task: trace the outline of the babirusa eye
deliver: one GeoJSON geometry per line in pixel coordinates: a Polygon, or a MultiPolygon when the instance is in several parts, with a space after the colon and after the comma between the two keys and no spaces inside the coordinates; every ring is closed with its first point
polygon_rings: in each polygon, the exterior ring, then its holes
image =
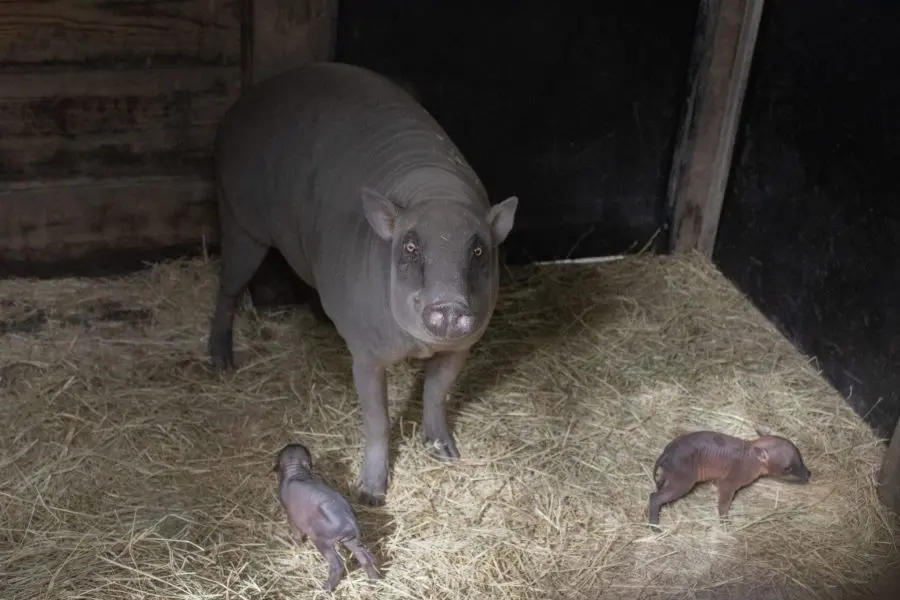
{"type": "Polygon", "coordinates": [[[416,243],[410,240],[411,241],[407,241],[404,245],[404,250],[409,253],[412,253],[416,251],[417,247],[416,243]]]}
{"type": "Polygon", "coordinates": [[[473,252],[474,256],[479,257],[482,255],[483,251],[481,247],[482,246],[475,246],[473,250],[473,252]]]}

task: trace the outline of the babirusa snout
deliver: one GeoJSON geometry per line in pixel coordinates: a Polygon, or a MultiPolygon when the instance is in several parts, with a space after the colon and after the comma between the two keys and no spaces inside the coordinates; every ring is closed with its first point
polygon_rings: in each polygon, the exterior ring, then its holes
{"type": "Polygon", "coordinates": [[[426,329],[434,336],[446,339],[455,339],[472,333],[475,323],[475,319],[469,307],[459,302],[444,302],[430,304],[423,309],[423,319],[426,329]]]}

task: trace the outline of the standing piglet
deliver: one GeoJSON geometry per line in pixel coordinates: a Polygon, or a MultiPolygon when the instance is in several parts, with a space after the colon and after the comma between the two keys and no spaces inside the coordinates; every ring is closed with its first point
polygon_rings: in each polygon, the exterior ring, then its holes
{"type": "Polygon", "coordinates": [[[329,575],[323,587],[327,592],[333,590],[339,581],[342,570],[341,560],[335,548],[340,543],[350,550],[367,572],[370,580],[376,580],[379,576],[373,556],[360,544],[360,533],[354,511],[345,498],[311,474],[311,457],[307,448],[301,444],[295,443],[286,445],[280,452],[273,470],[279,474],[279,499],[296,533],[302,536],[308,536],[329,564],[329,575]]]}
{"type": "Polygon", "coordinates": [[[649,520],[654,529],[658,530],[660,507],[687,495],[697,483],[710,482],[718,488],[718,514],[722,517],[726,516],[737,491],[764,476],[771,476],[782,480],[805,483],[810,482],[811,474],[804,464],[800,451],[793,443],[782,437],[766,435],[747,440],[712,431],[698,431],[678,436],[666,446],[654,465],[654,475],[658,489],[649,497],[649,520]]]}
{"type": "Polygon", "coordinates": [[[220,283],[210,334],[210,352],[213,364],[222,369],[233,367],[232,334],[236,302],[270,247],[277,247],[300,278],[318,293],[322,308],[351,352],[353,379],[360,404],[365,440],[363,463],[358,483],[360,500],[369,505],[384,505],[387,486],[389,432],[386,369],[407,357],[427,359],[421,431],[444,461],[460,457],[445,414],[445,400],[465,364],[470,348],[481,338],[493,314],[498,294],[498,247],[512,229],[518,201],[514,195],[492,207],[481,181],[437,122],[403,88],[364,68],[336,63],[320,63],[285,72],[245,90],[220,123],[215,146],[222,251],[220,283]]]}

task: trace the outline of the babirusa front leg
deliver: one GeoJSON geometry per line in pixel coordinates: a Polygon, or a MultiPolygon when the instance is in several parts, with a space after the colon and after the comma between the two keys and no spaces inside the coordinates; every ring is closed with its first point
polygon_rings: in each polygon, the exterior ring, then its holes
{"type": "Polygon", "coordinates": [[[445,352],[434,355],[427,364],[424,383],[422,424],[425,441],[435,446],[439,458],[444,461],[449,461],[460,457],[455,440],[450,430],[446,413],[446,399],[466,362],[469,350],[455,352],[445,352]]]}
{"type": "Polygon", "coordinates": [[[353,365],[354,381],[360,404],[365,443],[363,463],[358,483],[358,494],[361,502],[370,506],[383,506],[385,501],[388,473],[390,423],[388,414],[387,393],[387,376],[385,367],[369,357],[354,356],[353,365]]]}

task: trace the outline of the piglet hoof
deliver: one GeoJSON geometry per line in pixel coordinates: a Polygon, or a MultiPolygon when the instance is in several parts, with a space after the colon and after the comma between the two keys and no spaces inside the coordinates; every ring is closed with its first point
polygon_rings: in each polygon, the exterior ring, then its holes
{"type": "Polygon", "coordinates": [[[368,564],[363,568],[365,568],[369,582],[373,584],[380,579],[380,574],[377,568],[372,564],[368,564]]]}
{"type": "Polygon", "coordinates": [[[361,485],[358,488],[357,496],[360,503],[366,506],[373,507],[383,507],[386,503],[386,494],[383,492],[377,492],[361,485]]]}

